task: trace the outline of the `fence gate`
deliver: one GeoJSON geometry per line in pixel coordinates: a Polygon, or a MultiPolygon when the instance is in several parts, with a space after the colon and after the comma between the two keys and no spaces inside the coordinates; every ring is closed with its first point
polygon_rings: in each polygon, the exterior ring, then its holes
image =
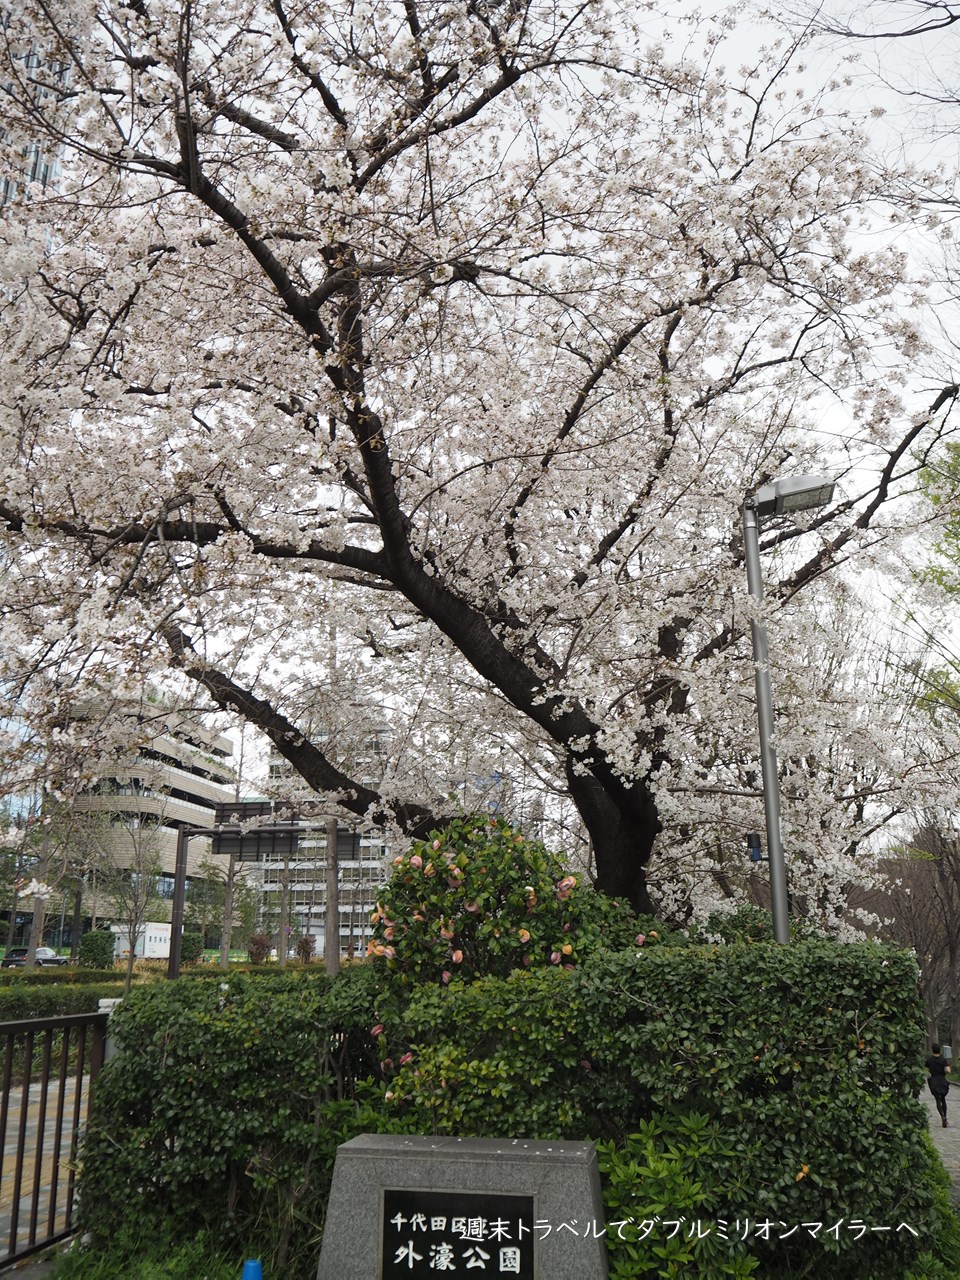
{"type": "Polygon", "coordinates": [[[72,1234],[77,1147],[89,1111],[90,1087],[104,1061],[107,1013],[91,1013],[0,1023],[0,1052],[3,1056],[2,1097],[0,1101],[0,1268],[48,1246],[72,1234]]]}

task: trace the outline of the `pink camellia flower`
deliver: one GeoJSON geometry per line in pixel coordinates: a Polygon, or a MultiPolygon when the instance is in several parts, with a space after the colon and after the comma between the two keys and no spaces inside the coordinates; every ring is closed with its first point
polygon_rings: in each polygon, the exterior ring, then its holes
{"type": "Polygon", "coordinates": [[[571,923],[567,922],[562,926],[562,931],[566,933],[570,931],[572,927],[571,923]]]}
{"type": "Polygon", "coordinates": [[[384,1024],[378,1024],[371,1028],[371,1036],[375,1038],[379,1037],[385,1030],[384,1024]]]}
{"type": "Polygon", "coordinates": [[[557,887],[557,896],[562,900],[567,898],[576,886],[577,880],[575,876],[566,876],[559,881],[557,887]]]}
{"type": "Polygon", "coordinates": [[[475,900],[465,905],[465,910],[470,913],[475,914],[479,913],[480,909],[478,902],[475,900]]]}
{"type": "Polygon", "coordinates": [[[522,962],[525,967],[529,967],[532,961],[531,955],[524,955],[522,958],[522,962]]]}
{"type": "Polygon", "coordinates": [[[580,1062],[581,1067],[586,1071],[592,1070],[591,1062],[585,1059],[580,1062]]]}
{"type": "Polygon", "coordinates": [[[458,949],[452,952],[451,958],[453,963],[458,964],[462,963],[463,959],[463,954],[462,950],[458,949]]]}
{"type": "Polygon", "coordinates": [[[393,865],[398,866],[402,865],[404,860],[403,855],[399,855],[393,859],[393,865]]]}
{"type": "Polygon", "coordinates": [[[442,981],[444,984],[448,984],[451,980],[453,974],[449,971],[444,970],[441,975],[442,981]]]}
{"type": "Polygon", "coordinates": [[[558,964],[562,961],[562,956],[561,952],[557,951],[553,951],[550,958],[552,964],[558,964]]]}
{"type": "Polygon", "coordinates": [[[518,933],[518,937],[522,944],[529,942],[531,935],[527,929],[521,928],[518,933]]]}
{"type": "Polygon", "coordinates": [[[382,948],[382,955],[388,959],[393,959],[396,955],[396,949],[392,946],[387,946],[382,948]]]}
{"type": "Polygon", "coordinates": [[[443,926],[440,929],[440,936],[445,940],[452,940],[455,932],[450,928],[443,926]]]}
{"type": "Polygon", "coordinates": [[[394,936],[394,927],[384,928],[383,937],[388,941],[392,940],[394,936]]]}
{"type": "Polygon", "coordinates": [[[380,915],[378,910],[374,910],[371,914],[370,919],[371,924],[377,924],[380,919],[380,915]]]}
{"type": "Polygon", "coordinates": [[[414,1057],[414,1052],[408,1051],[401,1057],[400,1061],[400,1065],[402,1066],[406,1065],[412,1061],[414,1057]]]}
{"type": "Polygon", "coordinates": [[[418,870],[423,866],[423,862],[421,856],[415,854],[410,859],[410,865],[418,870]]]}
{"type": "Polygon", "coordinates": [[[576,967],[572,964],[568,963],[563,965],[564,970],[572,970],[576,967]]]}
{"type": "Polygon", "coordinates": [[[393,1069],[394,1063],[391,1058],[387,1058],[382,1060],[380,1065],[382,1070],[388,1070],[393,1069]]]}
{"type": "Polygon", "coordinates": [[[441,846],[441,840],[437,839],[433,841],[432,846],[433,850],[439,850],[441,846]]]}
{"type": "Polygon", "coordinates": [[[638,933],[635,938],[635,944],[638,946],[642,946],[645,941],[645,935],[642,933],[638,933]]]}

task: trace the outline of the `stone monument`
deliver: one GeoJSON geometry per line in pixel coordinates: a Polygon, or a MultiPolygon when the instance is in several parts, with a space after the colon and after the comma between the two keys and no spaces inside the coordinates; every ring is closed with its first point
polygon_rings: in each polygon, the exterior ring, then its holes
{"type": "Polygon", "coordinates": [[[415,1280],[444,1273],[518,1277],[522,1280],[603,1280],[607,1275],[604,1217],[594,1143],[382,1135],[363,1135],[338,1147],[317,1280],[415,1280]]]}

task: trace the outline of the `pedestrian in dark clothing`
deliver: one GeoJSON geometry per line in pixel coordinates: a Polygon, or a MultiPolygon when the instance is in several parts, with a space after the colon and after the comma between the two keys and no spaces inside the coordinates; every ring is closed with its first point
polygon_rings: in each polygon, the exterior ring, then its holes
{"type": "Polygon", "coordinates": [[[926,1060],[926,1067],[929,1073],[928,1083],[929,1088],[935,1099],[937,1109],[941,1117],[943,1127],[948,1127],[947,1114],[947,1095],[950,1085],[947,1076],[951,1069],[945,1058],[941,1055],[941,1045],[934,1043],[931,1053],[926,1060]]]}

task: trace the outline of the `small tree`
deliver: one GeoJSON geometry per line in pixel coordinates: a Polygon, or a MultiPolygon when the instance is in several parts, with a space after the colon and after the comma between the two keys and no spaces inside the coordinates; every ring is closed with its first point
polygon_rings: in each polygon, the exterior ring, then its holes
{"type": "Polygon", "coordinates": [[[252,934],[249,939],[247,944],[250,963],[256,965],[265,963],[272,948],[272,941],[268,934],[252,934]]]}
{"type": "Polygon", "coordinates": [[[128,935],[128,948],[125,985],[125,992],[130,990],[137,947],[147,921],[166,908],[158,889],[158,878],[163,870],[158,848],[158,833],[155,827],[146,825],[144,819],[140,818],[123,824],[129,837],[129,848],[123,852],[115,851],[102,877],[103,888],[117,918],[123,923],[128,935]]]}
{"type": "Polygon", "coordinates": [[[260,907],[261,894],[257,886],[246,877],[238,876],[234,882],[233,905],[233,942],[239,948],[245,947],[250,937],[256,930],[260,907]]]}
{"type": "Polygon", "coordinates": [[[296,943],[296,954],[298,959],[303,963],[309,963],[314,959],[316,946],[316,939],[314,935],[306,934],[299,937],[296,943]]]}
{"type": "Polygon", "coordinates": [[[223,926],[227,884],[224,869],[211,859],[203,859],[198,865],[199,875],[191,878],[188,896],[185,905],[185,926],[198,933],[205,943],[208,936],[222,930],[223,926]]]}

